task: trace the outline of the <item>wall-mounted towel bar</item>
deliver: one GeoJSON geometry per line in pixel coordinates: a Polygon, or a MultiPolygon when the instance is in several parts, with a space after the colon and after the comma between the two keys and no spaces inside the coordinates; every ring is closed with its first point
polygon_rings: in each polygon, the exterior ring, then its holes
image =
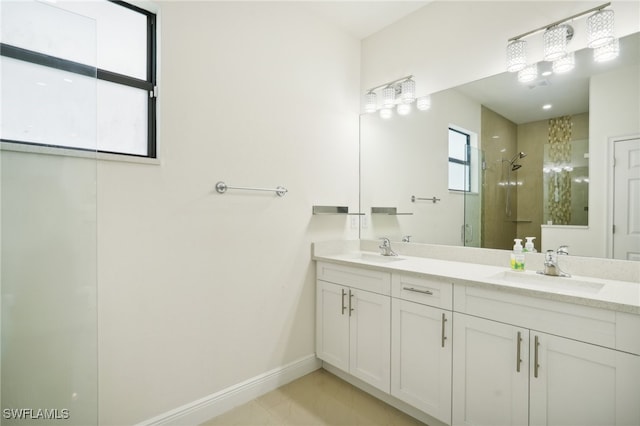
{"type": "Polygon", "coordinates": [[[281,197],[285,195],[288,191],[285,187],[279,186],[273,189],[271,188],[262,188],[248,187],[230,186],[221,181],[216,183],[216,191],[221,194],[226,192],[228,188],[229,189],[249,190],[254,191],[265,191],[274,192],[281,197]]]}
{"type": "Polygon", "coordinates": [[[420,198],[413,195],[411,197],[411,202],[415,202],[419,200],[422,200],[431,201],[435,204],[437,202],[442,200],[439,198],[434,197],[436,196],[429,198],[420,198]]]}

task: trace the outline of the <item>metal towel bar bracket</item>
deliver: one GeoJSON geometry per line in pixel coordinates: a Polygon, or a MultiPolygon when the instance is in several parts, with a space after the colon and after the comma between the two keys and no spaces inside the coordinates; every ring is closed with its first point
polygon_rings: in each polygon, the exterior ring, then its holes
{"type": "Polygon", "coordinates": [[[265,191],[274,192],[280,197],[284,196],[288,191],[287,189],[281,186],[274,188],[260,188],[250,187],[228,186],[225,182],[219,181],[221,182],[217,182],[215,187],[217,192],[223,194],[229,189],[249,190],[254,191],[265,191]]]}
{"type": "Polygon", "coordinates": [[[415,202],[419,200],[422,200],[431,201],[435,204],[436,202],[441,201],[441,199],[434,196],[430,198],[421,198],[417,197],[414,195],[412,195],[411,198],[411,202],[415,202]]]}

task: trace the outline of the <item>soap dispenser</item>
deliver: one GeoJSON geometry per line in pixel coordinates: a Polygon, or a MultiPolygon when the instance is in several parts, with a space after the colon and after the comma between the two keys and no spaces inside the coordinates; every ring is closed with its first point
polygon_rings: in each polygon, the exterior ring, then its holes
{"type": "Polygon", "coordinates": [[[523,252],[522,239],[514,239],[513,251],[511,254],[511,269],[515,271],[523,271],[525,268],[525,257],[523,252]]]}
{"type": "Polygon", "coordinates": [[[533,240],[535,240],[536,237],[526,237],[526,242],[524,248],[524,252],[537,252],[534,245],[533,240]]]}

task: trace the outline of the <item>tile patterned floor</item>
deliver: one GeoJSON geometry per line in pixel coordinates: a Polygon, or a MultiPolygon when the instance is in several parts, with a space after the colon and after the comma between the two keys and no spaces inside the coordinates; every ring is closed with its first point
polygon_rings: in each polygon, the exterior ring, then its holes
{"type": "Polygon", "coordinates": [[[206,422],[202,426],[359,426],[418,426],[424,424],[358,389],[323,369],[319,369],[301,378],[206,422]]]}

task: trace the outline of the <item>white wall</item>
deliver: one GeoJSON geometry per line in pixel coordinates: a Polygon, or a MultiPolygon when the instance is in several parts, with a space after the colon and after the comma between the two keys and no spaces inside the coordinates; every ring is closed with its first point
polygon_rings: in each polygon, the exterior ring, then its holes
{"type": "MultiPolygon", "coordinates": [[[[418,96],[424,95],[503,72],[505,67],[505,47],[508,39],[596,6],[603,3],[582,1],[538,2],[441,1],[431,3],[400,21],[363,40],[361,92],[380,83],[410,74],[415,76],[418,96]]],[[[604,118],[591,124],[590,139],[592,145],[590,159],[590,230],[568,230],[571,235],[582,232],[575,245],[580,255],[605,256],[606,250],[606,170],[607,158],[605,150],[606,138],[638,132],[638,115],[623,114],[607,100],[598,107],[592,106],[592,114],[598,114],[602,108],[610,108],[615,119],[604,118]]],[[[612,1],[612,7],[615,12],[615,32],[620,37],[640,31],[640,3],[636,1],[612,1]]],[[[576,50],[586,47],[585,18],[572,22],[576,34],[569,47],[576,50]]],[[[530,46],[531,62],[541,60],[541,34],[527,38],[530,46]]],[[[626,99],[634,105],[632,112],[637,110],[638,90],[628,90],[626,99]]],[[[636,73],[634,82],[637,88],[638,80],[636,73]]]]}
{"type": "Polygon", "coordinates": [[[358,207],[359,41],[311,16],[294,3],[198,2],[161,2],[161,17],[160,166],[105,161],[98,164],[99,397],[101,425],[136,423],[314,353],[314,268],[310,258],[311,241],[359,237],[345,216],[311,216],[312,205],[348,205],[354,212],[358,207]],[[240,186],[284,186],[290,191],[281,199],[270,193],[251,193],[231,190],[222,196],[213,190],[218,180],[240,186]]]}

